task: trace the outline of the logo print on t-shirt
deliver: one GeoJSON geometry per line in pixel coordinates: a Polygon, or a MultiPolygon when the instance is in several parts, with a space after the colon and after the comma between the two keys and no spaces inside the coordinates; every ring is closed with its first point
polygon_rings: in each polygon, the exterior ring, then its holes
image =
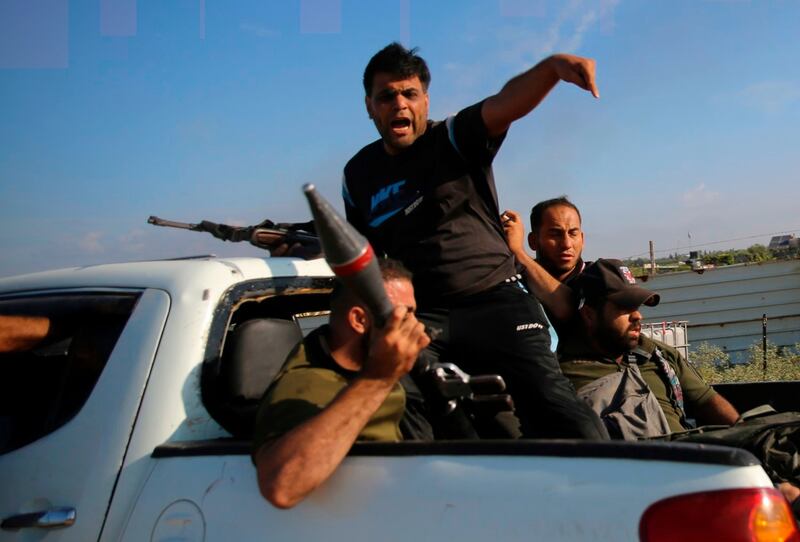
{"type": "Polygon", "coordinates": [[[403,210],[412,198],[416,197],[417,192],[401,191],[408,181],[404,179],[388,185],[380,189],[371,196],[371,204],[369,216],[369,226],[375,228],[379,226],[389,219],[403,210]]]}
{"type": "Polygon", "coordinates": [[[544,329],[543,325],[539,323],[524,323],[526,324],[521,324],[516,326],[516,331],[524,331],[534,329],[544,329]]]}
{"type": "Polygon", "coordinates": [[[420,205],[424,198],[424,196],[420,196],[420,197],[416,199],[413,203],[405,208],[404,213],[406,216],[410,214],[412,212],[420,205]]]}
{"type": "Polygon", "coordinates": [[[386,186],[382,188],[371,197],[371,206],[370,210],[374,211],[378,205],[389,199],[389,198],[398,194],[400,189],[406,182],[406,180],[402,180],[386,186]]]}

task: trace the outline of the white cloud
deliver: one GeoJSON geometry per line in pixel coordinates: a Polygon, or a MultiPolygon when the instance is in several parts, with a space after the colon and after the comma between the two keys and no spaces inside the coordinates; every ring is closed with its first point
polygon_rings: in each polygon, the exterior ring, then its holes
{"type": "Polygon", "coordinates": [[[497,43],[490,47],[485,47],[486,54],[472,57],[470,62],[447,61],[444,65],[451,83],[458,90],[437,102],[441,112],[448,113],[460,109],[465,100],[474,98],[476,92],[497,92],[497,83],[493,75],[501,64],[503,72],[515,74],[525,71],[550,54],[557,52],[579,52],[586,35],[598,28],[607,33],[613,28],[613,14],[621,0],[570,0],[564,2],[529,0],[508,0],[500,3],[501,15],[506,16],[506,22],[494,29],[481,28],[481,32],[466,32],[463,39],[469,44],[476,35],[478,41],[485,42],[489,31],[493,31],[497,43]]]}
{"type": "Polygon", "coordinates": [[[764,81],[762,82],[753,84],[747,87],[738,93],[738,97],[745,105],[767,113],[776,113],[781,111],[794,102],[800,101],[800,84],[786,81],[764,81]]]}
{"type": "Polygon", "coordinates": [[[513,33],[503,32],[508,37],[503,56],[507,60],[527,67],[542,57],[559,51],[572,53],[579,50],[587,33],[596,26],[602,23],[608,26],[619,0],[571,0],[561,5],[553,18],[542,32],[532,34],[528,31],[513,33]]]}
{"type": "Polygon", "coordinates": [[[565,42],[562,50],[573,52],[579,49],[582,43],[585,34],[598,19],[602,15],[597,11],[588,11],[583,14],[577,23],[570,37],[565,42]]]}
{"type": "Polygon", "coordinates": [[[685,206],[691,208],[699,207],[711,204],[719,199],[720,194],[707,188],[703,181],[696,186],[688,190],[682,195],[682,199],[685,206]]]}
{"type": "Polygon", "coordinates": [[[101,242],[103,236],[103,232],[88,232],[83,237],[78,240],[78,246],[84,253],[95,254],[100,253],[105,251],[105,249],[101,242]]]}
{"type": "Polygon", "coordinates": [[[242,22],[239,26],[240,30],[248,34],[261,38],[275,38],[281,36],[280,32],[255,23],[247,22],[242,22]]]}
{"type": "Polygon", "coordinates": [[[559,36],[563,33],[567,35],[561,40],[557,40],[555,46],[566,52],[574,52],[581,47],[585,34],[597,23],[605,21],[613,16],[613,12],[619,3],[619,0],[601,0],[597,1],[585,0],[574,0],[566,5],[552,26],[554,35],[559,36]]]}

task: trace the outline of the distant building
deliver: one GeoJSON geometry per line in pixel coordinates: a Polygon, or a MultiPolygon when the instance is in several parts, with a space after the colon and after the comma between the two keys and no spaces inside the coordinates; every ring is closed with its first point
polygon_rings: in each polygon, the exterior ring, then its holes
{"type": "Polygon", "coordinates": [[[800,247],[800,240],[792,234],[785,235],[773,236],[770,241],[768,247],[771,250],[780,250],[800,247]]]}
{"type": "Polygon", "coordinates": [[[793,259],[730,265],[711,269],[702,274],[689,271],[659,274],[647,278],[646,288],[661,294],[660,303],[655,307],[640,307],[646,323],[655,323],[655,327],[661,329],[662,322],[687,322],[688,341],[695,346],[707,342],[718,346],[728,353],[733,362],[746,361],[749,357],[749,348],[754,344],[761,346],[763,315],[767,316],[767,339],[779,348],[792,348],[800,342],[800,261],[793,259]]]}
{"type": "MultiPolygon", "coordinates": [[[[653,269],[660,271],[675,271],[679,269],[680,265],[679,263],[669,264],[663,264],[655,263],[653,269]]],[[[651,262],[644,262],[641,267],[645,271],[651,270],[651,262]]]]}

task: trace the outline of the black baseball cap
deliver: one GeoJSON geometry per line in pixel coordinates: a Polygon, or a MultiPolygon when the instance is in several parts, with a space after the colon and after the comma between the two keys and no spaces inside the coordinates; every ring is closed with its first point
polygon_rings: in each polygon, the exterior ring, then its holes
{"type": "Polygon", "coordinates": [[[629,269],[622,261],[613,259],[599,259],[585,267],[577,279],[577,285],[581,299],[594,306],[603,301],[608,300],[621,307],[630,308],[637,308],[642,305],[655,306],[661,301],[659,294],[637,286],[635,279],[629,269]]]}

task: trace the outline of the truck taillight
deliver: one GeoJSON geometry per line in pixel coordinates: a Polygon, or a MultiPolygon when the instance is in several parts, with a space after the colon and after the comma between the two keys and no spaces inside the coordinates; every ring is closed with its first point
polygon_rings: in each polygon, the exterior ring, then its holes
{"type": "Polygon", "coordinates": [[[708,541],[745,542],[800,542],[800,534],[795,520],[787,502],[777,490],[769,488],[742,488],[681,495],[657,502],[649,507],[642,516],[639,530],[641,542],[679,541],[683,542],[708,541]]]}

